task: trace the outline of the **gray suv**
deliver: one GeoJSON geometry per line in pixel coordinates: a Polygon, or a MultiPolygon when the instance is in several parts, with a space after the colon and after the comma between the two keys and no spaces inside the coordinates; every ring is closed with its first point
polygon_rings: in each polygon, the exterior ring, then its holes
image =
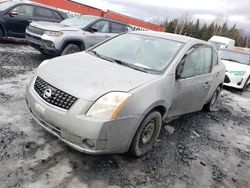
{"type": "Polygon", "coordinates": [[[26,32],[26,39],[29,44],[38,50],[43,54],[47,54],[55,56],[68,54],[77,52],[82,51],[98,43],[116,35],[120,33],[132,31],[132,27],[124,23],[117,21],[99,17],[84,15],[69,18],[59,23],[41,22],[33,22],[27,27],[26,32]]]}

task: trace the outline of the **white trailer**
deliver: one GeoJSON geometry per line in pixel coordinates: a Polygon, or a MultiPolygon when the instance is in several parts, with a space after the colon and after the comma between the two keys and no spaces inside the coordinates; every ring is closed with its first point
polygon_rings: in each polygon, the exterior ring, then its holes
{"type": "Polygon", "coordinates": [[[208,41],[218,49],[218,50],[222,48],[233,49],[234,49],[235,44],[235,40],[225,37],[219,36],[212,36],[208,41]]]}

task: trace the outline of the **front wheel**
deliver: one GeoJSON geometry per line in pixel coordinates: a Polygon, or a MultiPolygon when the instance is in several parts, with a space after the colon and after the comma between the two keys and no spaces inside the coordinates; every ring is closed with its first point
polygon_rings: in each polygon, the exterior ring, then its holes
{"type": "Polygon", "coordinates": [[[210,112],[215,110],[215,107],[221,92],[221,88],[219,85],[215,91],[212,97],[208,103],[204,106],[204,110],[210,112]]]}
{"type": "Polygon", "coordinates": [[[68,44],[63,50],[61,54],[62,55],[66,55],[78,52],[82,51],[81,50],[79,46],[75,44],[68,44]]]}
{"type": "Polygon", "coordinates": [[[160,132],[162,124],[162,115],[157,111],[152,111],[146,116],[140,125],[134,137],[129,151],[132,156],[138,157],[142,156],[148,152],[153,146],[160,132]]]}

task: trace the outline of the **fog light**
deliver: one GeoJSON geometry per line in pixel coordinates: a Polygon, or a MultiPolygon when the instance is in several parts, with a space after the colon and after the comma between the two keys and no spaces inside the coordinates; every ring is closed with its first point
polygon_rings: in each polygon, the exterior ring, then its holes
{"type": "Polygon", "coordinates": [[[46,45],[49,47],[54,47],[54,46],[53,42],[49,41],[46,41],[46,45]]]}
{"type": "Polygon", "coordinates": [[[93,148],[95,146],[95,142],[93,140],[89,139],[83,139],[82,142],[82,144],[86,145],[90,148],[93,148]]]}
{"type": "Polygon", "coordinates": [[[237,85],[241,85],[241,84],[243,80],[242,78],[241,81],[237,83],[237,85]]]}

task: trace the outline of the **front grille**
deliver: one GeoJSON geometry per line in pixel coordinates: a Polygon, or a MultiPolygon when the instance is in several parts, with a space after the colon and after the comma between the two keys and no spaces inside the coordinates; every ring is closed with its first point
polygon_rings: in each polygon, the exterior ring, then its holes
{"type": "Polygon", "coordinates": [[[26,37],[32,38],[37,40],[41,40],[41,38],[33,35],[29,35],[31,34],[26,33],[26,37]]]}
{"type": "Polygon", "coordinates": [[[37,28],[32,26],[28,26],[27,29],[29,32],[39,35],[43,35],[44,31],[43,29],[37,28]]]}
{"type": "Polygon", "coordinates": [[[68,110],[74,103],[77,99],[77,98],[71,95],[56,88],[49,84],[39,77],[37,77],[34,86],[34,88],[38,95],[44,100],[48,103],[63,109],[68,110]]]}

